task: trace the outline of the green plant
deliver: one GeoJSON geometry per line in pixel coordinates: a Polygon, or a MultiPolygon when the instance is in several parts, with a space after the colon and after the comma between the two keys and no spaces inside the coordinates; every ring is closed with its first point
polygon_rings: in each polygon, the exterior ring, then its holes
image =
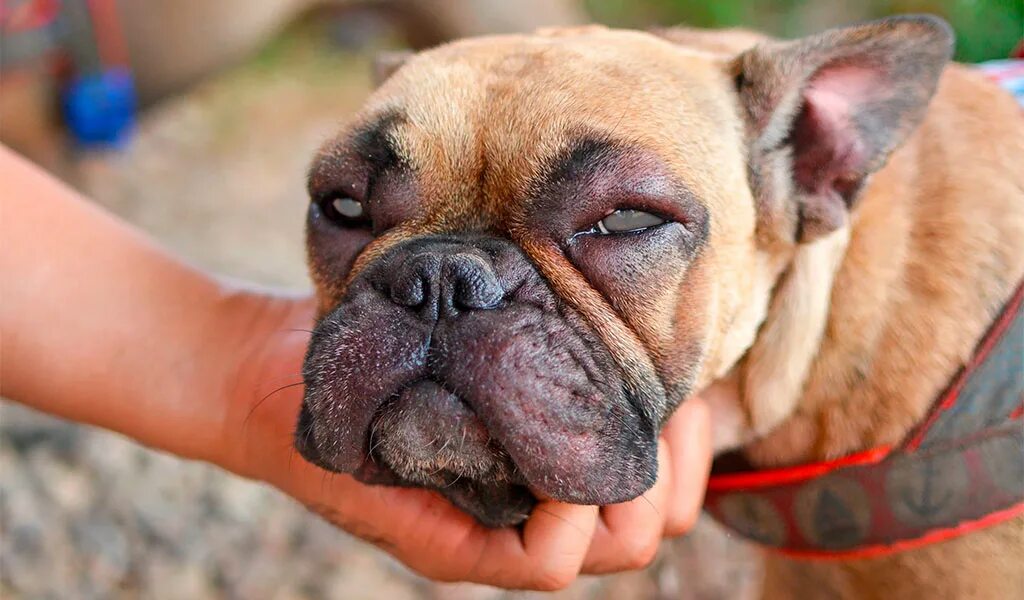
{"type": "Polygon", "coordinates": [[[971,62],[1007,57],[1024,35],[1024,0],[869,0],[858,2],[834,0],[714,0],[705,2],[694,0],[584,0],[594,20],[618,26],[641,27],[682,23],[702,27],[721,27],[740,26],[762,30],[782,37],[794,37],[835,25],[905,13],[932,13],[947,19],[956,31],[958,42],[956,59],[971,62]]]}

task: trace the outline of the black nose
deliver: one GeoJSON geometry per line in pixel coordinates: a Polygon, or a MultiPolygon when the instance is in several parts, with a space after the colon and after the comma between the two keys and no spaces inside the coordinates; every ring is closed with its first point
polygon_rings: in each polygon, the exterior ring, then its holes
{"type": "Polygon", "coordinates": [[[390,297],[398,304],[422,310],[424,316],[434,318],[451,315],[463,310],[494,309],[504,296],[504,291],[488,258],[459,244],[442,244],[421,249],[402,258],[390,275],[390,297]]]}

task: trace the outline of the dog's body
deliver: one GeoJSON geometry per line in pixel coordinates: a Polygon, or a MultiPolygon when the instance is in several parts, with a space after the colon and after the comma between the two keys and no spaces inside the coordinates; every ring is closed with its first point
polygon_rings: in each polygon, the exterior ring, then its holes
{"type": "MultiPolygon", "coordinates": [[[[970,358],[976,344],[1024,275],[1024,122],[1020,106],[976,69],[959,65],[947,66],[925,117],[915,133],[890,158],[863,193],[846,248],[831,285],[826,328],[792,410],[780,423],[758,428],[757,416],[778,411],[779,396],[747,394],[741,420],[717,414],[719,423],[735,424],[727,431],[719,431],[719,444],[745,443],[746,455],[759,466],[770,467],[833,459],[865,449],[900,442],[922,419],[957,370],[970,358]],[[757,400],[774,406],[756,406],[757,400]]],[[[1007,523],[950,541],[880,558],[843,561],[808,561],[767,553],[765,598],[1012,598],[1024,594],[1024,518],[1018,517],[1007,523]]],[[[739,30],[723,36],[701,31],[665,31],[667,38],[710,51],[735,54],[763,40],[756,34],[739,30]]],[[[747,388],[777,390],[779,383],[748,376],[757,368],[747,365],[747,388]]],[[[807,276],[806,285],[817,286],[833,277],[826,271],[807,276]]],[[[785,357],[788,345],[773,344],[771,351],[785,357]]],[[[786,323],[787,314],[769,315],[786,323]]],[[[831,265],[826,257],[817,266],[831,265]]],[[[805,323],[806,313],[794,316],[805,323]]]]}
{"type": "MultiPolygon", "coordinates": [[[[568,501],[604,503],[634,496],[651,483],[650,438],[679,401],[707,385],[738,386],[740,402],[715,405],[719,447],[742,445],[752,462],[764,467],[835,458],[870,447],[898,442],[918,423],[975,345],[1024,273],[1024,117],[1013,99],[967,67],[947,66],[949,34],[932,20],[905,19],[829,33],[804,42],[782,44],[745,32],[664,31],[671,45],[649,35],[589,29],[454,44],[413,59],[381,88],[357,128],[356,141],[374,138],[382,116],[391,128],[354,155],[343,145],[328,147],[310,179],[313,198],[364,218],[363,203],[335,191],[359,188],[374,154],[386,156],[379,205],[402,202],[373,214],[375,233],[336,242],[316,207],[311,229],[311,260],[325,318],[307,361],[308,394],[298,440],[305,455],[328,468],[358,472],[367,480],[440,487],[424,470],[506,483],[445,492],[455,502],[491,524],[514,523],[529,504],[516,487],[525,485],[568,501]],[[386,322],[359,323],[376,310],[416,332],[425,322],[430,332],[408,350],[370,350],[373,361],[350,359],[344,337],[406,335],[386,322]],[[336,374],[339,357],[348,369],[375,368],[396,352],[428,357],[427,349],[442,356],[398,363],[381,372],[383,392],[368,392],[336,374]],[[433,443],[415,423],[449,413],[470,446],[456,456],[433,443]],[[446,363],[464,345],[467,379],[446,363]],[[606,231],[624,219],[644,225],[621,235],[606,231]],[[518,337],[500,336],[488,320],[506,320],[518,337]],[[338,421],[339,408],[359,416],[357,426],[338,421]],[[571,465],[548,456],[572,448],[571,465]],[[504,503],[511,509],[492,511],[480,504],[504,503]],[[530,383],[510,386],[513,375],[530,383]]],[[[822,564],[770,557],[765,592],[776,597],[1013,597],[1024,584],[1021,519],[964,538],[878,559],[822,564]]]]}

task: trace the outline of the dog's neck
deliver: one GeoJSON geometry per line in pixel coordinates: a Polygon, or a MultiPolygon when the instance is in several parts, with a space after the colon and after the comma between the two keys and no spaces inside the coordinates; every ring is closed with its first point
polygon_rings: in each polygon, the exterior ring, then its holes
{"type": "MultiPolygon", "coordinates": [[[[822,332],[809,353],[806,347],[788,348],[786,336],[765,337],[786,325],[816,324],[817,312],[803,312],[804,321],[785,316],[782,296],[777,296],[754,344],[734,373],[743,400],[733,417],[746,427],[748,439],[737,439],[751,463],[764,468],[832,459],[877,446],[900,442],[924,417],[940,393],[965,362],[1024,274],[1024,212],[1020,211],[1024,174],[1015,164],[1024,138],[1006,124],[1019,123],[1019,109],[974,73],[956,65],[948,69],[925,122],[870,183],[851,222],[848,241],[833,275],[827,270],[836,248],[820,243],[805,248],[811,256],[801,259],[816,267],[802,280],[781,280],[776,293],[792,293],[808,307],[819,309],[819,286],[829,289],[822,332]],[[772,379],[781,376],[792,377],[781,387],[772,379]],[[755,431],[759,414],[768,430],[755,431]],[[779,396],[751,393],[764,388],[779,396]]],[[[765,598],[956,597],[1009,597],[1019,592],[1024,572],[1017,547],[1024,532],[1024,517],[946,542],[870,560],[836,561],[801,561],[768,551],[763,594],[765,598]]]]}
{"type": "Polygon", "coordinates": [[[921,167],[935,162],[935,149],[923,145],[928,121],[874,178],[865,191],[849,228],[798,249],[790,267],[779,281],[768,313],[755,341],[734,375],[739,390],[748,439],[739,439],[751,461],[760,466],[777,466],[834,458],[876,446],[899,442],[923,418],[935,399],[964,362],[1024,272],[1024,248],[1018,219],[999,222],[1000,202],[1012,201],[1013,194],[989,202],[995,231],[966,226],[965,199],[952,192],[935,193],[936,174],[921,167]]]}

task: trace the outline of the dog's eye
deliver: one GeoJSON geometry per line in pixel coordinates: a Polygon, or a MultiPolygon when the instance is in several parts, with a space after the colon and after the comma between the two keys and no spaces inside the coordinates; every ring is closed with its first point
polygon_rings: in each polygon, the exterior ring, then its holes
{"type": "Polygon", "coordinates": [[[664,224],[666,220],[653,214],[637,210],[625,209],[619,209],[610,214],[596,224],[596,231],[601,234],[624,233],[638,231],[664,224]]]}
{"type": "Polygon", "coordinates": [[[369,224],[369,219],[364,206],[362,202],[344,195],[331,195],[320,201],[320,209],[327,218],[338,225],[346,227],[361,227],[369,224]]]}

